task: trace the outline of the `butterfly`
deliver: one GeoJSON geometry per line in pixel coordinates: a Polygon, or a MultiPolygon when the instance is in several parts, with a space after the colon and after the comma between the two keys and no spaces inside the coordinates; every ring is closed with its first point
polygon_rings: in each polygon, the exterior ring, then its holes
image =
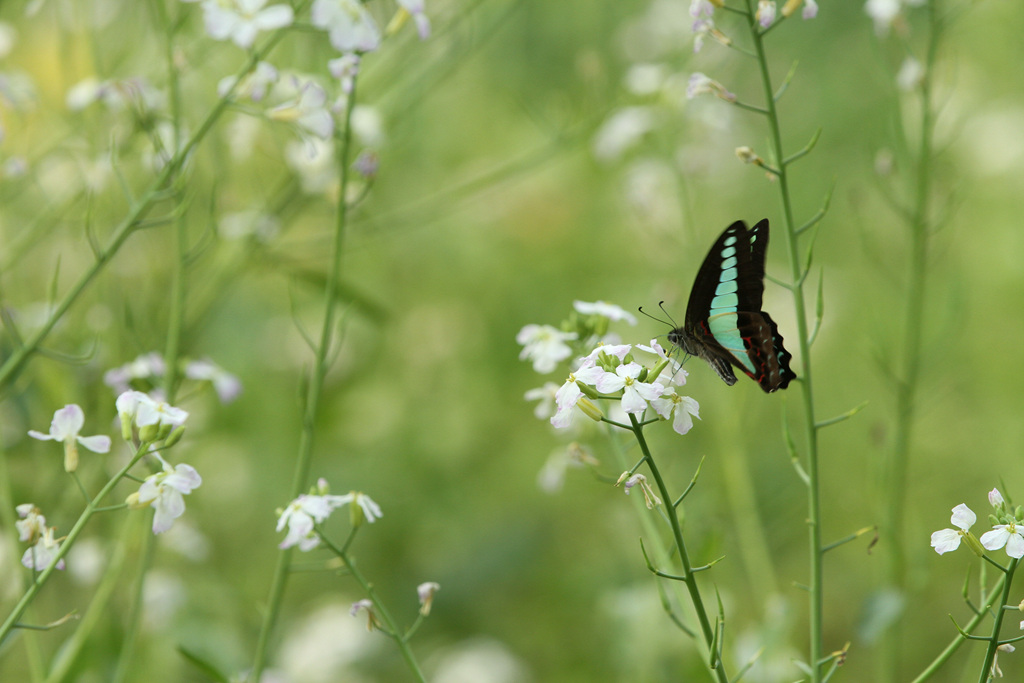
{"type": "Polygon", "coordinates": [[[732,365],[755,380],[764,391],[769,393],[786,387],[796,376],[789,366],[791,355],[785,348],[776,324],[762,306],[764,267],[769,235],[769,222],[765,218],[749,229],[743,221],[736,221],[721,234],[705,258],[697,274],[689,298],[683,326],[673,329],[667,336],[668,340],[688,354],[704,359],[727,385],[731,386],[737,382],[732,365]]]}

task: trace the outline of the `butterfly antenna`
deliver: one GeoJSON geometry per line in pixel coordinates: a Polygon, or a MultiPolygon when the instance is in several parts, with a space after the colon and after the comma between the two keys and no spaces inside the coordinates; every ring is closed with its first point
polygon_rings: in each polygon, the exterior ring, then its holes
{"type": "MultiPolygon", "coordinates": [[[[638,307],[638,311],[642,314],[662,324],[668,324],[675,328],[674,322],[669,322],[672,319],[669,315],[669,321],[666,321],[656,317],[644,311],[642,306],[638,307]]],[[[664,313],[663,302],[659,302],[659,307],[661,307],[664,313]]]]}
{"type": "Polygon", "coordinates": [[[668,318],[673,328],[674,329],[678,327],[672,317],[664,307],[664,301],[659,301],[659,307],[668,318]]]}

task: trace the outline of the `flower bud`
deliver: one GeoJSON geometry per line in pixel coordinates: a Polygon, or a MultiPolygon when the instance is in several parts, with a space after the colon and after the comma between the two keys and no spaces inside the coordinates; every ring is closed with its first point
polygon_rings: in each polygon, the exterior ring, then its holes
{"type": "Polygon", "coordinates": [[[985,557],[985,550],[978,539],[971,532],[965,532],[962,534],[965,542],[978,557],[985,557]]]}
{"type": "Polygon", "coordinates": [[[79,457],[77,443],[74,439],[67,439],[64,443],[65,456],[64,459],[64,470],[69,473],[74,472],[77,468],[79,457]]]}
{"type": "Polygon", "coordinates": [[[603,412],[593,403],[587,397],[581,397],[578,402],[577,405],[582,411],[586,415],[595,421],[600,422],[603,418],[603,412]]]}
{"type": "Polygon", "coordinates": [[[578,387],[584,395],[592,399],[598,399],[600,396],[599,392],[593,387],[582,382],[577,380],[576,383],[578,387]]]}
{"type": "Polygon", "coordinates": [[[121,424],[121,434],[126,442],[131,442],[133,438],[133,415],[126,412],[120,412],[119,416],[121,424]]]}
{"type": "Polygon", "coordinates": [[[158,424],[150,424],[139,428],[139,437],[142,442],[150,443],[157,440],[159,435],[160,425],[158,424]]]}
{"type": "Polygon", "coordinates": [[[168,448],[178,443],[182,438],[185,428],[183,425],[173,429],[165,441],[164,448],[168,448]]]}

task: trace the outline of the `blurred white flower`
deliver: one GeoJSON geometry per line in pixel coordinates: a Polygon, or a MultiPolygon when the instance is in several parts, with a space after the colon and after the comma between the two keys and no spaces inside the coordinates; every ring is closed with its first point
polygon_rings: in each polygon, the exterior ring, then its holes
{"type": "Polygon", "coordinates": [[[285,162],[299,177],[302,190],[308,194],[322,194],[335,189],[338,181],[337,163],[334,154],[334,145],[332,141],[309,138],[304,142],[292,141],[287,144],[285,150],[285,162]]]}
{"type": "Polygon", "coordinates": [[[520,360],[532,359],[534,371],[543,374],[552,372],[556,367],[558,363],[572,356],[572,349],[564,342],[578,338],[576,332],[563,332],[549,325],[542,325],[530,324],[525,326],[517,333],[516,341],[524,347],[519,356],[520,360]]]}
{"type": "Polygon", "coordinates": [[[265,7],[267,0],[205,0],[202,5],[207,33],[216,40],[231,40],[238,46],[246,49],[252,46],[259,32],[278,29],[292,24],[294,17],[293,9],[284,3],[265,7]]]}
{"type": "Polygon", "coordinates": [[[628,324],[636,326],[637,322],[636,317],[631,313],[614,304],[607,303],[603,301],[592,302],[587,302],[576,300],[573,303],[574,309],[578,312],[585,315],[598,315],[603,316],[613,321],[625,320],[628,324]]]}
{"type": "Polygon", "coordinates": [[[913,91],[919,87],[925,75],[924,67],[918,60],[909,56],[904,59],[896,78],[897,86],[904,91],[913,91]]]}
{"type": "Polygon", "coordinates": [[[7,57],[13,49],[17,37],[17,33],[14,27],[9,23],[0,21],[0,59],[7,57]]]}
{"type": "Polygon", "coordinates": [[[189,362],[185,367],[184,372],[185,376],[194,380],[211,382],[221,402],[225,404],[232,402],[240,395],[242,389],[240,380],[236,377],[208,359],[203,359],[189,362]]]}
{"type": "Polygon", "coordinates": [[[425,4],[424,0],[397,0],[399,5],[411,15],[416,25],[419,36],[422,41],[430,37],[431,27],[429,19],[425,14],[425,4]]]}
{"type": "Polygon", "coordinates": [[[602,125],[595,136],[593,147],[593,151],[596,158],[603,161],[614,161],[618,159],[627,151],[636,145],[655,125],[655,117],[652,109],[644,106],[631,106],[619,110],[613,113],[602,125]]]}
{"type": "MultiPolygon", "coordinates": [[[[261,60],[252,71],[242,77],[241,81],[234,93],[234,97],[247,97],[255,102],[260,102],[279,79],[279,71],[271,64],[261,60]]],[[[239,79],[234,75],[223,78],[219,81],[217,89],[218,95],[223,97],[239,79]]]]}
{"type": "Polygon", "coordinates": [[[524,662],[513,654],[505,645],[498,641],[486,638],[475,638],[439,653],[437,665],[432,679],[433,683],[525,683],[532,679],[524,662]]]}
{"type": "Polygon", "coordinates": [[[313,25],[328,31],[330,43],[340,52],[368,52],[376,49],[380,42],[380,32],[372,16],[358,0],[314,0],[311,10],[311,18],[313,25]]]}
{"type": "Polygon", "coordinates": [[[327,98],[326,91],[318,84],[311,80],[300,85],[297,98],[277,106],[267,112],[268,117],[273,120],[291,123],[323,140],[330,139],[334,129],[334,120],[327,106],[327,98]]]}

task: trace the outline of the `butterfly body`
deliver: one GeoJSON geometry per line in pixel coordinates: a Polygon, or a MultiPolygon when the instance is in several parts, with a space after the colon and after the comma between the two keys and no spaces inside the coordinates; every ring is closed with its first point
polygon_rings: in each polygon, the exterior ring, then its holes
{"type": "Polygon", "coordinates": [[[764,265],[769,233],[768,220],[764,219],[748,230],[744,222],[738,221],[729,226],[720,236],[706,257],[696,277],[689,299],[683,326],[669,332],[668,340],[690,355],[704,359],[728,386],[737,383],[734,367],[754,379],[766,393],[786,388],[795,375],[788,365],[792,355],[783,347],[783,339],[770,315],[761,309],[763,292],[764,265]]]}

